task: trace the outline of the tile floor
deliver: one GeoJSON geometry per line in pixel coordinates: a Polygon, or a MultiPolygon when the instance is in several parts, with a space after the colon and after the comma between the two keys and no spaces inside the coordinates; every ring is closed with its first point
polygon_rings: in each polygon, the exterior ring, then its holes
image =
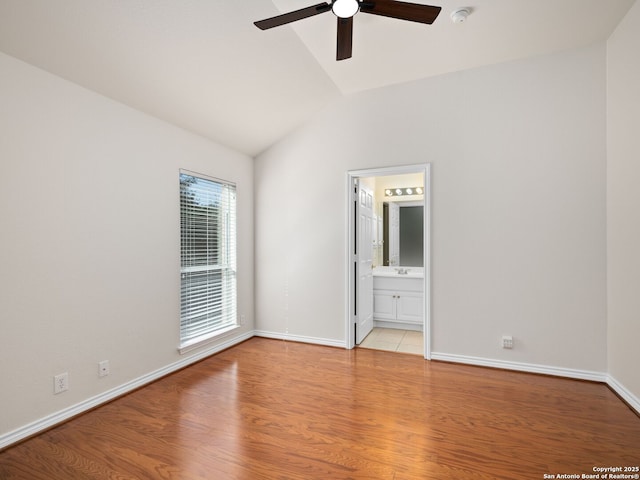
{"type": "Polygon", "coordinates": [[[359,347],[372,349],[392,351],[422,355],[424,355],[423,333],[419,331],[404,330],[375,327],[359,346],[359,347]]]}

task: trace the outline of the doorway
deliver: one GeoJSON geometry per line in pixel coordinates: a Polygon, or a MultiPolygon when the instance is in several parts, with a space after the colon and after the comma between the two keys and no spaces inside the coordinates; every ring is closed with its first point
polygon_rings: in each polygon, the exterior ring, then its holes
{"type": "MultiPolygon", "coordinates": [[[[430,209],[430,164],[404,166],[351,171],[347,173],[347,200],[346,279],[348,287],[348,296],[346,318],[346,346],[350,349],[362,343],[372,330],[398,329],[398,334],[402,331],[421,330],[424,358],[430,359],[430,209]],[[415,242],[404,243],[413,245],[411,255],[404,255],[405,262],[410,258],[420,258],[421,265],[401,265],[399,249],[400,242],[399,215],[397,228],[383,230],[383,208],[384,204],[399,212],[398,206],[420,206],[422,237],[419,241],[419,254],[415,252],[415,242]],[[383,265],[385,246],[387,263],[383,265]],[[389,244],[392,249],[392,257],[388,254],[389,244]]],[[[417,209],[411,209],[414,224],[417,209]]]]}

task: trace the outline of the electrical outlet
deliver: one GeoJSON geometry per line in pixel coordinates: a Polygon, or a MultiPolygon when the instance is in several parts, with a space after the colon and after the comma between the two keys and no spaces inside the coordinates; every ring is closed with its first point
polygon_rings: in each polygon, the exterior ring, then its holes
{"type": "Polygon", "coordinates": [[[58,375],[54,376],[54,394],[58,394],[65,391],[69,389],[68,380],[68,372],[65,372],[58,375]]]}
{"type": "Polygon", "coordinates": [[[508,335],[504,335],[503,337],[502,335],[502,348],[507,349],[512,349],[513,347],[513,337],[508,335]]]}
{"type": "Polygon", "coordinates": [[[110,371],[109,360],[105,360],[98,363],[98,373],[99,377],[103,377],[109,375],[110,371]]]}
{"type": "Polygon", "coordinates": [[[245,315],[241,315],[240,318],[240,325],[244,325],[246,320],[245,317],[245,315]]]}

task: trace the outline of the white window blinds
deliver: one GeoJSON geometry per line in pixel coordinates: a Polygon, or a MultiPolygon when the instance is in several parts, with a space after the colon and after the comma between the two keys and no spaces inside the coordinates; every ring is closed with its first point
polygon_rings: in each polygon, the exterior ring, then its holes
{"type": "Polygon", "coordinates": [[[236,189],[234,185],[180,171],[181,250],[181,311],[180,334],[181,347],[185,347],[214,336],[219,332],[237,324],[236,287],[236,189]]]}

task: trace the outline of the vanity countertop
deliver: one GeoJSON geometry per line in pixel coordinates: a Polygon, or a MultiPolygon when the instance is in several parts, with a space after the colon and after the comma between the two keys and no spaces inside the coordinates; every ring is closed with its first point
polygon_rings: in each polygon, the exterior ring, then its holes
{"type": "Polygon", "coordinates": [[[374,277],[383,277],[406,278],[424,278],[424,267],[412,267],[390,266],[380,266],[374,268],[372,272],[374,277]]]}

